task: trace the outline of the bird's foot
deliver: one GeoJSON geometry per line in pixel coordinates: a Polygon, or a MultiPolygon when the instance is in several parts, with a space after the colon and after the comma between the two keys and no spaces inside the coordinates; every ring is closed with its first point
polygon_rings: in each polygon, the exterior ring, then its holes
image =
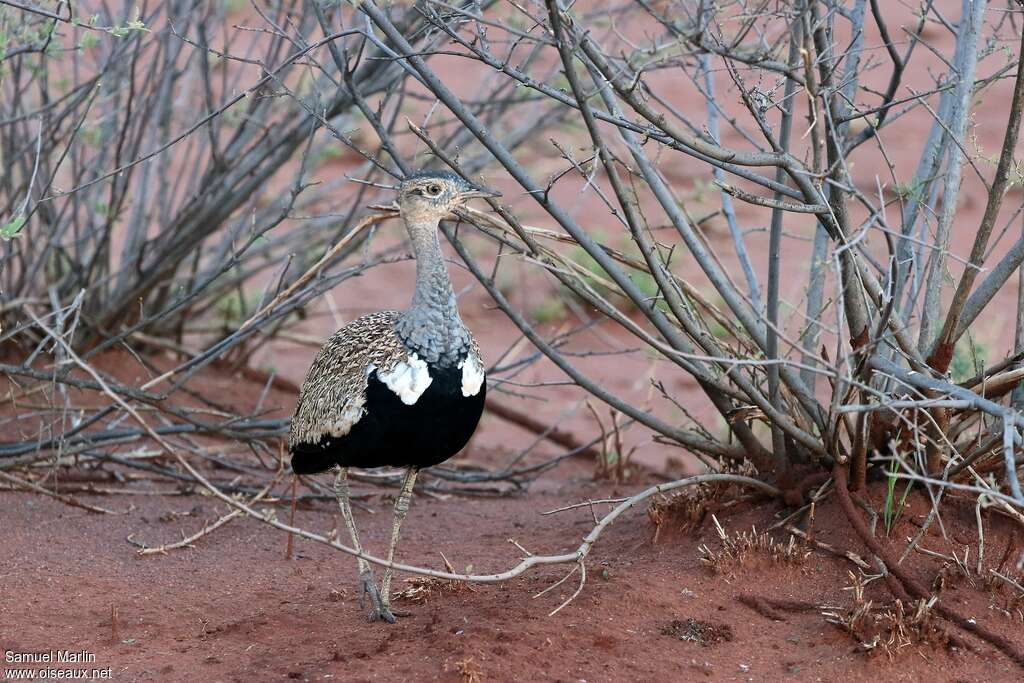
{"type": "Polygon", "coordinates": [[[397,620],[396,616],[388,607],[381,605],[371,610],[367,615],[368,621],[373,622],[380,620],[393,625],[397,620]]]}
{"type": "Polygon", "coordinates": [[[388,604],[384,605],[384,609],[388,611],[395,617],[402,617],[402,618],[411,616],[413,612],[406,610],[397,609],[388,604]]]}
{"type": "Polygon", "coordinates": [[[380,595],[379,591],[375,591],[374,595],[380,598],[380,602],[374,602],[373,608],[368,612],[368,620],[372,622],[380,620],[391,624],[396,623],[397,617],[409,617],[412,613],[406,610],[394,609],[380,595]]]}
{"type": "Polygon", "coordinates": [[[396,623],[398,617],[407,617],[411,615],[411,612],[403,610],[393,609],[389,606],[383,604],[373,609],[368,613],[368,620],[371,622],[379,620],[384,621],[390,624],[396,623]]]}
{"type": "Polygon", "coordinates": [[[380,620],[392,624],[396,622],[396,618],[402,616],[408,616],[410,613],[400,610],[392,610],[388,603],[389,601],[384,600],[371,575],[362,577],[362,578],[362,593],[360,601],[361,606],[365,607],[364,598],[369,598],[370,608],[367,614],[368,621],[372,622],[380,620]]]}

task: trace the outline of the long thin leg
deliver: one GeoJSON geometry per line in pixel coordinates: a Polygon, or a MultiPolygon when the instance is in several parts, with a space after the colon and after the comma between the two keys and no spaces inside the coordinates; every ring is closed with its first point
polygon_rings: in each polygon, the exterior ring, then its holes
{"type": "MultiPolygon", "coordinates": [[[[362,596],[368,595],[372,605],[372,609],[369,615],[370,620],[381,618],[392,623],[396,620],[387,608],[387,604],[383,602],[376,586],[372,570],[368,562],[361,557],[357,557],[359,575],[362,586],[362,596]]],[[[354,549],[359,553],[363,552],[351,510],[348,480],[348,469],[344,467],[338,467],[334,487],[336,496],[351,537],[354,549]]]]}
{"type": "MultiPolygon", "coordinates": [[[[394,512],[394,519],[391,542],[388,553],[387,558],[389,564],[393,562],[396,548],[400,535],[400,528],[409,510],[414,485],[419,469],[411,466],[407,471],[403,481],[402,488],[395,503],[394,512]]],[[[381,596],[386,609],[390,603],[390,585],[393,571],[390,567],[386,567],[381,587],[381,596]]]]}

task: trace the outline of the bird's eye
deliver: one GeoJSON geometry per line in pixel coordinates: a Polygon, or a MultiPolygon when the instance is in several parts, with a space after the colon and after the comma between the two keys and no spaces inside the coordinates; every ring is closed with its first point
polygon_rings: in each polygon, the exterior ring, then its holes
{"type": "Polygon", "coordinates": [[[433,196],[437,196],[441,194],[442,188],[437,184],[432,184],[427,187],[427,191],[429,195],[433,196]]]}

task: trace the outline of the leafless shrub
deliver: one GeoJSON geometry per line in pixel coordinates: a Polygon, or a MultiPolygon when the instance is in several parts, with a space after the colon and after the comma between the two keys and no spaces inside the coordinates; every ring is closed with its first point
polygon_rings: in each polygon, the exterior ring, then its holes
{"type": "MultiPolygon", "coordinates": [[[[452,233],[457,252],[525,336],[574,381],[620,414],[701,458],[752,459],[763,474],[787,480],[796,461],[848,463],[854,488],[863,487],[870,452],[893,458],[891,477],[971,487],[1020,512],[1019,435],[1024,322],[1013,344],[957,384],[949,376],[975,323],[995,314],[995,297],[1024,260],[1024,237],[1013,241],[1012,227],[1021,214],[1014,157],[1023,99],[1019,11],[986,12],[989,3],[964,0],[956,25],[927,2],[896,41],[894,11],[864,0],[750,3],[678,0],[666,6],[630,1],[614,8],[614,30],[598,16],[552,1],[527,3],[379,5],[371,1],[348,7],[285,0],[251,13],[259,27],[239,26],[222,6],[165,1],[136,16],[131,3],[101,8],[94,19],[5,7],[0,146],[9,171],[0,184],[4,337],[30,349],[48,339],[28,313],[50,320],[73,309],[67,331],[72,347],[88,354],[124,342],[185,352],[204,346],[191,368],[221,357],[243,366],[265,342],[297,319],[313,296],[375,262],[373,258],[308,283],[263,310],[385,193],[376,188],[411,171],[420,153],[465,173],[506,174],[540,210],[540,226],[522,222],[524,207],[500,205],[460,216],[613,323],[660,362],[659,376],[682,373],[694,378],[726,425],[725,432],[668,417],[681,404],[668,390],[641,407],[583,374],[553,339],[542,336],[494,285],[508,259],[469,249],[452,233]],[[479,70],[478,97],[459,96],[434,67],[441,56],[479,70]],[[999,150],[987,149],[970,128],[974,103],[987,96],[987,113],[1006,123],[999,150]],[[594,197],[601,229],[580,223],[553,194],[564,186],[594,197]],[[891,157],[887,145],[903,121],[916,121],[923,135],[913,163],[891,157]],[[358,187],[336,173],[320,182],[323,150],[348,150],[358,187]],[[958,198],[967,185],[982,189],[984,213],[961,221],[958,198]],[[975,226],[968,256],[950,241],[953,222],[975,226]],[[704,105],[699,112],[679,107],[670,94],[682,82],[704,105]],[[933,67],[932,86],[923,92],[907,84],[908,72],[933,67]],[[803,288],[782,279],[784,266],[807,263],[803,288]],[[678,187],[680,168],[712,192],[678,187]],[[405,121],[410,101],[425,113],[421,125],[405,121]],[[73,59],[69,82],[47,77],[73,59]],[[550,159],[546,180],[526,160],[550,159]],[[883,73],[884,89],[867,86],[872,71],[883,73]],[[885,51],[867,51],[868,34],[878,37],[885,51]],[[886,173],[861,174],[882,158],[886,173]],[[725,225],[720,239],[710,235],[710,221],[725,225]],[[747,228],[767,224],[766,239],[747,228]],[[550,148],[538,133],[551,128],[550,148]]],[[[325,266],[356,258],[363,239],[355,239],[325,266]]]]}

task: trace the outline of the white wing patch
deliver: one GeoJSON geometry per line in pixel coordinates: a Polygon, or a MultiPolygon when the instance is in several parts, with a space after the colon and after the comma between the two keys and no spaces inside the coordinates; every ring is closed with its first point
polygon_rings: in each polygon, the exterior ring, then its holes
{"type": "Polygon", "coordinates": [[[473,354],[469,354],[459,365],[462,370],[462,393],[464,397],[474,396],[479,392],[485,377],[484,370],[479,361],[473,354]]]}
{"type": "Polygon", "coordinates": [[[410,353],[406,362],[398,363],[391,371],[382,374],[378,372],[378,378],[401,399],[404,404],[413,405],[430,385],[433,379],[429,374],[427,364],[419,358],[416,354],[410,353]]]}

